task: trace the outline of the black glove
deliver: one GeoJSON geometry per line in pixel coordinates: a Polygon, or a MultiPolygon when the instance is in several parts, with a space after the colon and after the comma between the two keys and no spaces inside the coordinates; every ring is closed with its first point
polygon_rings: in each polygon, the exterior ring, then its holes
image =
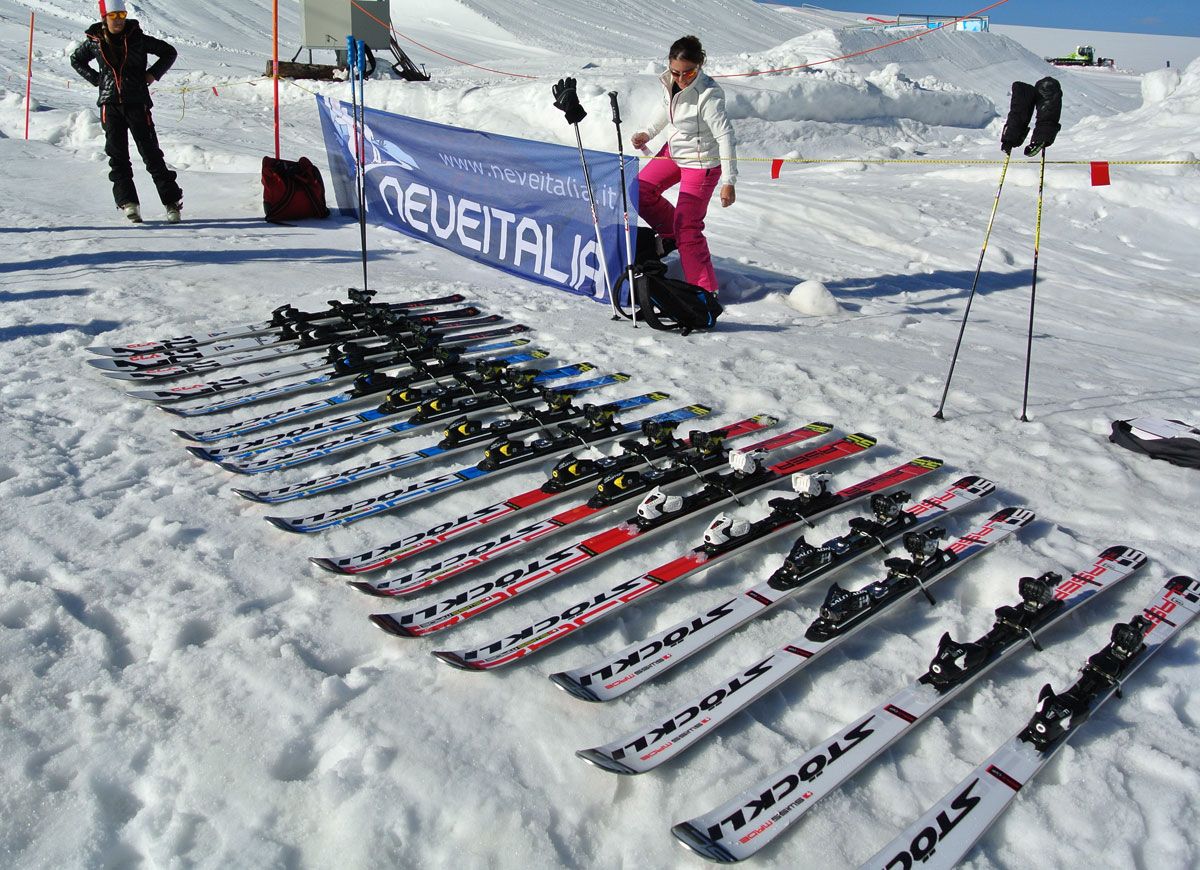
{"type": "Polygon", "coordinates": [[[588,115],[579,102],[576,92],[576,80],[572,78],[565,78],[559,80],[552,88],[555,107],[563,112],[569,124],[576,125],[588,115]]]}
{"type": "Polygon", "coordinates": [[[1062,107],[1062,91],[1060,83],[1052,77],[1045,77],[1036,84],[1036,97],[1037,117],[1030,143],[1024,150],[1025,156],[1035,156],[1053,144],[1061,127],[1060,122],[1062,107]]]}
{"type": "Polygon", "coordinates": [[[1026,82],[1013,82],[1010,109],[1001,137],[1001,150],[1008,155],[1013,148],[1021,146],[1029,132],[1036,101],[1036,88],[1026,82]]]}

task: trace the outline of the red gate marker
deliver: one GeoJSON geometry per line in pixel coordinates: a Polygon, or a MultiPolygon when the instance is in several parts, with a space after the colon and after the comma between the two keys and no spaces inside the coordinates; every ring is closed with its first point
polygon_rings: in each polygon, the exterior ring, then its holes
{"type": "Polygon", "coordinates": [[[773,159],[771,166],[771,179],[778,179],[784,162],[782,159],[773,159]]]}
{"type": "Polygon", "coordinates": [[[1094,161],[1090,163],[1091,173],[1091,182],[1092,186],[1106,186],[1111,184],[1110,177],[1110,167],[1108,162],[1098,161],[1094,161]]]}

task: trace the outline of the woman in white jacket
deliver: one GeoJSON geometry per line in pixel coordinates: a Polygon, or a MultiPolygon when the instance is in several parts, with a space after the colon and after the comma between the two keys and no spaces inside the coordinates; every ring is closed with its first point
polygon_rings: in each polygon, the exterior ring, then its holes
{"type": "Polygon", "coordinates": [[[666,93],[661,107],[647,129],[632,135],[632,145],[639,149],[665,128],[668,133],[666,144],[639,174],[639,214],[661,238],[675,241],[680,253],[685,280],[716,294],[718,286],[704,232],[704,221],[713,191],[724,177],[719,194],[723,208],[735,202],[736,146],[733,130],[727,116],[723,91],[702,69],[706,55],[697,36],[684,36],[670,47],[668,69],[661,77],[666,93]],[[675,206],[664,198],[663,193],[676,184],[681,185],[675,206]]]}

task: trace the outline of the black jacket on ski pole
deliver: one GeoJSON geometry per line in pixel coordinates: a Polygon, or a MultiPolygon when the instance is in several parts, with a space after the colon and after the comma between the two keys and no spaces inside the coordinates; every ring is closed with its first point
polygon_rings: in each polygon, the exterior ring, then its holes
{"type": "Polygon", "coordinates": [[[149,85],[167,73],[178,54],[169,43],[143,33],[137,20],[110,17],[89,27],[83,40],[72,53],[71,62],[74,69],[99,91],[97,103],[100,107],[115,203],[132,219],[139,220],[127,207],[139,203],[130,161],[128,137],[131,133],[154,182],[161,202],[168,207],[168,219],[177,219],[182,196],[175,174],[166,165],[153,123],[149,85]],[[159,59],[148,67],[150,54],[159,59]]]}

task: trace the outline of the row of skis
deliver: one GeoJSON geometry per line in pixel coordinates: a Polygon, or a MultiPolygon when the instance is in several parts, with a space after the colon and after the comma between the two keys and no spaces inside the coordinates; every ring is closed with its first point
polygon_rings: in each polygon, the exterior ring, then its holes
{"type": "MultiPolygon", "coordinates": [[[[825,515],[860,507],[840,534],[816,545],[799,536],[770,577],[610,655],[549,677],[567,693],[590,702],[609,702],[653,681],[755,618],[810,590],[858,560],[884,554],[881,579],[853,589],[832,582],[805,633],[604,744],[578,751],[580,758],[616,774],[641,774],[670,762],[836,646],[914,597],[935,601],[931,590],[944,577],[1030,525],[1035,515],[1022,507],[1002,507],[955,539],[946,537],[949,517],[985,507],[996,485],[973,474],[915,497],[909,493],[942,468],[941,460],[921,455],[845,485],[834,485],[827,468],[873,452],[877,440],[865,433],[839,434],[824,421],[768,434],[780,421],[766,413],[682,436],[681,424],[710,416],[706,405],[683,405],[631,421],[625,415],[669,401],[658,390],[602,403],[592,394],[630,379],[624,373],[598,374],[590,362],[536,368],[549,355],[520,336],[529,329],[483,313],[457,295],[396,304],[376,303],[369,292],[351,291],[350,299],[314,313],[283,306],[269,320],[216,332],[93,350],[91,364],[112,377],[143,383],[130,393],[188,421],[189,452],[243,477],[306,466],[428,430],[441,430],[430,444],[264,488],[234,490],[247,499],[276,506],[387,477],[387,489],[318,511],[266,518],[280,529],[303,535],[357,523],[516,469],[552,469],[543,482],[500,502],[446,515],[445,522],[358,553],[310,559],[369,595],[394,600],[400,609],[369,617],[381,629],[400,638],[439,634],[644,540],[770,487],[791,483],[756,519],[718,513],[698,544],[623,582],[587,590],[576,602],[478,644],[432,653],[454,667],[484,672],[513,664],[759,543],[808,528],[825,515]],[[609,526],[529,555],[529,546],[610,514],[609,526]],[[469,465],[424,476],[423,465],[471,452],[469,465]],[[258,414],[200,429],[212,415],[239,411],[258,414]],[[487,577],[484,565],[517,555],[510,570],[487,577]],[[288,406],[260,413],[250,409],[278,399],[288,406]],[[336,390],[306,402],[294,397],[324,388],[336,390]]],[[[792,827],[820,800],[1001,662],[1025,648],[1054,641],[1052,627],[1147,564],[1143,552],[1112,545],[1068,575],[1054,570],[1019,579],[1013,600],[996,607],[994,627],[971,642],[942,636],[927,671],[902,690],[711,811],[675,825],[672,832],[686,847],[717,862],[735,862],[751,856],[792,827]]],[[[1197,613],[1200,583],[1179,575],[1168,581],[1130,621],[1112,627],[1110,642],[1086,662],[1078,683],[1062,693],[1043,688],[1029,724],[863,866],[885,868],[953,866],[1091,713],[1197,613]]]]}

